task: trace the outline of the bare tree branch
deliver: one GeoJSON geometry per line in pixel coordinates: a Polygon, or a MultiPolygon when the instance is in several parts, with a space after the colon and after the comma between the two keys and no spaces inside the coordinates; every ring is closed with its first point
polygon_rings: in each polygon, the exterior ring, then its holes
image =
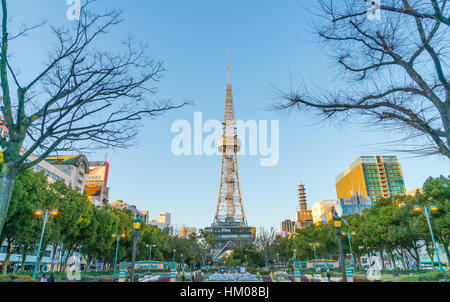
{"type": "Polygon", "coordinates": [[[426,0],[408,1],[385,0],[380,8],[383,13],[380,22],[367,19],[368,4],[362,0],[318,0],[318,20],[315,24],[316,33],[330,48],[332,60],[344,71],[342,79],[350,85],[337,91],[323,90],[313,93],[307,91],[285,93],[281,95],[283,102],[274,106],[278,110],[302,110],[313,109],[326,118],[336,117],[343,114],[343,119],[367,117],[370,124],[375,124],[397,130],[410,130],[418,135],[404,136],[405,139],[416,139],[418,143],[417,152],[423,154],[424,147],[419,138],[426,138],[427,150],[434,150],[433,154],[440,154],[450,158],[450,84],[448,79],[449,71],[450,24],[449,19],[450,11],[447,1],[426,0]]]}

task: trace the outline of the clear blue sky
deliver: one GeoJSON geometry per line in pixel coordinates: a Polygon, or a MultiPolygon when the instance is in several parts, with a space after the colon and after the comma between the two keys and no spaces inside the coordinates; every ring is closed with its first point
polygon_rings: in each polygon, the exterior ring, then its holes
{"type": "MultiPolygon", "coordinates": [[[[115,49],[119,40],[131,32],[137,40],[149,44],[149,55],[165,62],[166,73],[160,84],[155,100],[172,98],[175,103],[187,99],[192,100],[196,105],[172,112],[159,119],[146,121],[139,137],[139,144],[127,150],[108,150],[108,160],[111,164],[109,183],[112,200],[120,199],[150,211],[153,218],[161,211],[171,212],[174,225],[203,228],[212,222],[217,200],[221,159],[217,156],[177,157],[171,154],[170,144],[175,134],[169,131],[174,120],[183,119],[193,122],[193,111],[203,112],[203,119],[222,119],[226,78],[226,53],[229,46],[231,54],[231,72],[236,118],[243,120],[280,120],[280,161],[276,167],[261,167],[257,156],[240,156],[238,160],[242,194],[249,225],[279,227],[280,220],[293,219],[297,203],[297,183],[301,180],[306,186],[309,206],[320,200],[336,198],[334,178],[358,156],[379,154],[382,148],[367,145],[396,138],[379,131],[368,132],[360,125],[354,124],[338,127],[328,122],[319,124],[314,116],[295,114],[287,115],[267,110],[276,98],[276,88],[286,91],[301,84],[329,87],[337,73],[321,50],[322,48],[307,31],[311,16],[302,4],[308,1],[280,0],[136,0],[130,1],[100,0],[96,7],[115,7],[124,9],[124,22],[113,30],[103,44],[105,49],[115,49]]],[[[53,40],[47,27],[10,44],[10,51],[24,78],[29,78],[39,71],[53,40]]],[[[64,0],[9,0],[11,20],[16,24],[47,19],[49,24],[69,25],[66,15],[67,6],[64,0]]],[[[443,157],[411,158],[399,153],[407,190],[421,186],[427,177],[450,174],[449,161],[443,157]]],[[[103,160],[103,152],[88,155],[89,160],[103,160]]]]}

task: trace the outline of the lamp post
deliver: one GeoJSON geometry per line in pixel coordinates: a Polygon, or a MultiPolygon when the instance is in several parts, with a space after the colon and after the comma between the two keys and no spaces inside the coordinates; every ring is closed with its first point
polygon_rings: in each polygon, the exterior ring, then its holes
{"type": "Polygon", "coordinates": [[[133,246],[132,257],[132,263],[130,277],[130,282],[134,282],[135,271],[135,267],[136,253],[137,243],[138,235],[141,224],[141,220],[139,216],[136,216],[134,220],[133,219],[134,236],[133,246]]]}
{"type": "MultiPolygon", "coordinates": [[[[423,211],[427,219],[428,224],[430,232],[434,247],[438,262],[439,266],[439,269],[441,273],[444,271],[441,263],[439,254],[433,232],[432,227],[430,222],[430,218],[429,216],[430,212],[436,212],[439,210],[437,206],[431,205],[433,206],[426,206],[420,207],[419,205],[415,205],[413,209],[416,213],[423,211]]],[[[434,259],[431,260],[434,261],[434,259]]]]}
{"type": "Polygon", "coordinates": [[[173,262],[175,262],[175,257],[176,249],[173,249],[173,262]]]}
{"type": "Polygon", "coordinates": [[[35,213],[36,216],[40,216],[44,215],[43,218],[43,225],[41,233],[40,240],[36,257],[36,259],[33,274],[33,279],[36,278],[37,267],[38,265],[40,254],[41,247],[45,230],[45,227],[48,220],[48,216],[49,214],[53,216],[59,215],[58,214],[58,210],[51,210],[53,211],[46,210],[44,211],[40,210],[36,210],[35,213]]]}
{"type": "Polygon", "coordinates": [[[151,255],[152,247],[156,247],[158,245],[149,243],[145,245],[147,246],[146,247],[150,248],[149,249],[149,261],[151,261],[151,255]]]}
{"type": "Polygon", "coordinates": [[[180,256],[181,258],[182,271],[184,274],[184,256],[181,252],[180,256]]]}
{"type": "MultiPolygon", "coordinates": [[[[318,243],[309,243],[309,246],[313,247],[314,254],[314,258],[315,262],[317,260],[316,253],[316,247],[318,247],[321,245],[318,243]]],[[[316,263],[314,263],[314,269],[316,269],[316,263]]]]}
{"type": "Polygon", "coordinates": [[[300,272],[297,261],[296,249],[294,249],[293,261],[294,265],[294,281],[297,282],[301,282],[301,277],[300,272]]]}
{"type": "Polygon", "coordinates": [[[347,236],[349,241],[349,244],[351,255],[352,269],[354,275],[355,273],[355,263],[353,255],[351,241],[351,237],[356,235],[356,232],[352,231],[352,232],[345,233],[347,232],[342,232],[342,236],[347,236]]]}
{"type": "Polygon", "coordinates": [[[309,246],[313,247],[314,255],[314,260],[315,260],[317,259],[316,254],[316,247],[318,247],[321,245],[318,243],[309,243],[309,246]]]}
{"type": "Polygon", "coordinates": [[[333,219],[334,226],[336,227],[337,231],[336,233],[337,235],[339,249],[340,259],[342,271],[343,282],[347,282],[347,278],[346,273],[344,258],[342,245],[341,234],[340,227],[341,229],[342,222],[340,217],[336,214],[333,219]]]}
{"type": "Polygon", "coordinates": [[[119,235],[117,234],[112,234],[112,238],[115,238],[116,240],[116,248],[115,255],[114,266],[114,270],[113,275],[117,274],[116,273],[117,262],[118,254],[118,250],[120,238],[124,238],[127,236],[124,234],[119,235]]]}

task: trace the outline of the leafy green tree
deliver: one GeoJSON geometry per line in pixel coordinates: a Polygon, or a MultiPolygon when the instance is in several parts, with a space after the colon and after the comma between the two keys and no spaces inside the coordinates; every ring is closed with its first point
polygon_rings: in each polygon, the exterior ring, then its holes
{"type": "Polygon", "coordinates": [[[431,221],[436,241],[442,244],[445,250],[448,259],[450,259],[449,244],[450,246],[450,176],[441,176],[437,178],[428,178],[424,185],[424,198],[427,202],[428,205],[436,205],[439,209],[437,213],[431,213],[431,221]]]}
{"type": "Polygon", "coordinates": [[[19,174],[17,181],[14,186],[11,200],[11,204],[0,242],[7,241],[7,248],[6,257],[3,264],[2,273],[6,273],[7,268],[9,261],[11,255],[22,249],[24,256],[23,262],[25,262],[28,250],[33,250],[38,242],[42,225],[42,218],[39,218],[34,215],[35,210],[40,209],[53,197],[48,187],[47,178],[42,172],[36,172],[32,170],[26,170],[19,174]]]}
{"type": "Polygon", "coordinates": [[[264,256],[261,252],[259,252],[254,244],[246,244],[242,246],[235,248],[232,252],[230,256],[224,258],[224,260],[227,265],[232,266],[240,265],[244,265],[248,267],[257,267],[257,266],[261,267],[265,265],[265,261],[264,256]]]}

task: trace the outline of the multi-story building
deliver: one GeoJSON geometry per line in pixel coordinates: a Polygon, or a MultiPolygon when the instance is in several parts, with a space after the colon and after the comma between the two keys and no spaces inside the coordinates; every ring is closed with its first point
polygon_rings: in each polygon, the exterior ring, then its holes
{"type": "Polygon", "coordinates": [[[158,218],[155,220],[149,220],[149,225],[153,225],[159,228],[160,230],[167,231],[170,233],[168,234],[172,234],[173,229],[171,225],[171,213],[163,212],[162,212],[158,214],[158,218]]]}
{"type": "Polygon", "coordinates": [[[401,168],[397,156],[360,156],[341,173],[336,178],[336,185],[337,199],[351,198],[351,191],[361,191],[364,197],[375,199],[380,196],[385,198],[405,194],[405,187],[401,168]]]}
{"type": "Polygon", "coordinates": [[[338,204],[333,208],[340,217],[350,215],[357,214],[361,215],[365,209],[371,208],[373,204],[373,198],[368,198],[363,196],[362,192],[358,191],[353,191],[350,198],[343,198],[339,199],[338,204]]]}
{"type": "Polygon", "coordinates": [[[187,238],[192,234],[196,234],[197,231],[196,228],[192,227],[188,227],[182,226],[179,231],[179,237],[183,238],[187,238]]]}
{"type": "MultiPolygon", "coordinates": [[[[84,155],[73,155],[69,156],[59,156],[41,160],[32,168],[38,171],[43,171],[46,176],[48,181],[52,183],[59,180],[63,180],[66,185],[83,192],[84,188],[85,176],[86,171],[89,169],[89,163],[84,155]]],[[[27,159],[28,162],[32,162],[38,159],[38,156],[34,154],[30,154],[27,159]]],[[[22,149],[21,154],[25,153],[27,149],[22,149]]]]}
{"type": "Polygon", "coordinates": [[[297,228],[302,229],[312,224],[313,223],[312,212],[312,211],[307,209],[307,203],[305,186],[301,183],[299,183],[298,186],[299,209],[295,214],[295,222],[297,226],[297,228]]]}
{"type": "MultiPolygon", "coordinates": [[[[37,171],[43,171],[46,176],[49,183],[53,183],[59,180],[62,180],[67,186],[71,186],[70,179],[71,181],[70,176],[65,173],[51,164],[44,160],[42,160],[32,168],[37,171]]],[[[27,160],[31,162],[37,159],[39,157],[33,154],[30,154],[27,159],[27,160]]]]}
{"type": "Polygon", "coordinates": [[[111,202],[110,201],[109,206],[117,209],[127,209],[131,206],[130,205],[122,200],[115,200],[117,201],[111,202]]]}
{"type": "Polygon", "coordinates": [[[96,206],[103,206],[108,203],[109,197],[109,189],[107,185],[109,170],[109,163],[105,161],[95,161],[89,163],[89,172],[86,177],[85,190],[92,204],[96,206]]]}
{"type": "Polygon", "coordinates": [[[147,224],[151,223],[150,222],[149,217],[149,211],[147,210],[138,210],[136,206],[135,205],[131,205],[127,203],[122,200],[117,200],[109,203],[108,206],[117,209],[125,210],[129,210],[132,212],[134,216],[137,216],[141,218],[142,222],[144,222],[147,224]]]}
{"type": "Polygon", "coordinates": [[[313,223],[316,224],[325,224],[332,220],[334,216],[335,208],[339,203],[337,200],[322,200],[324,201],[316,202],[312,207],[312,211],[313,223]]]}
{"type": "Polygon", "coordinates": [[[405,195],[411,196],[415,196],[417,193],[424,194],[424,192],[423,188],[417,188],[413,189],[405,193],[405,195]]]}
{"type": "Polygon", "coordinates": [[[44,160],[51,164],[69,176],[72,188],[78,188],[81,193],[84,191],[86,176],[87,173],[89,173],[89,162],[87,158],[83,155],[69,155],[65,156],[59,156],[49,157],[44,160]]]}
{"type": "Polygon", "coordinates": [[[284,233],[288,236],[290,236],[295,233],[296,229],[296,223],[288,218],[280,223],[280,232],[284,233]]]}

